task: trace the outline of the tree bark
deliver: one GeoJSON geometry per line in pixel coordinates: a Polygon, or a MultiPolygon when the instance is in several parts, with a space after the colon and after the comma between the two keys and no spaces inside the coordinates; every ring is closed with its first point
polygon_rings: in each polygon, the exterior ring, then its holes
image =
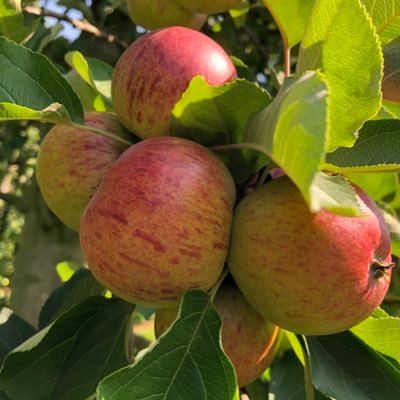
{"type": "Polygon", "coordinates": [[[15,272],[12,279],[12,286],[11,307],[15,313],[36,327],[41,308],[52,291],[61,284],[55,270],[56,264],[62,261],[73,261],[79,263],[84,262],[80,247],[78,234],[61,223],[52,213],[45,204],[35,179],[32,183],[24,197],[24,202],[26,206],[25,223],[17,246],[15,262],[15,272]]]}

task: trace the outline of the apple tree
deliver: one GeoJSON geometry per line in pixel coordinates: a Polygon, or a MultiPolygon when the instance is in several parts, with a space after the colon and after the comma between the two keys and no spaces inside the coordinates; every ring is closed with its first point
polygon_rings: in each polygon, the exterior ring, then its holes
{"type": "Polygon", "coordinates": [[[131,399],[300,400],[400,400],[400,283],[397,263],[400,252],[400,2],[391,0],[217,0],[213,1],[159,0],[26,1],[6,0],[0,1],[0,238],[0,275],[2,308],[0,312],[0,400],[127,400],[131,399]]]}

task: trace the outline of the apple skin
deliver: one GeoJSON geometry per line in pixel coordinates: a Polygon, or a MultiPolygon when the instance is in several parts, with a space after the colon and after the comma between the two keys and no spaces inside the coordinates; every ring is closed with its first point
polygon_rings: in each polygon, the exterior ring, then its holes
{"type": "Polygon", "coordinates": [[[208,16],[205,14],[198,14],[189,12],[183,8],[173,0],[155,0],[151,1],[145,0],[128,0],[127,3],[129,16],[134,23],[150,30],[172,26],[184,26],[192,29],[199,30],[203,26],[206,21],[208,16]]]}
{"type": "MultiPolygon", "coordinates": [[[[36,177],[43,196],[48,206],[57,216],[61,221],[74,230],[78,230],[83,211],[99,184],[105,173],[118,158],[128,146],[114,140],[86,130],[57,123],[47,134],[41,144],[37,160],[36,177]]],[[[86,124],[106,131],[129,140],[130,135],[120,123],[115,114],[102,112],[86,112],[85,117],[86,124]]]]}
{"type": "Polygon", "coordinates": [[[340,216],[323,210],[315,214],[310,212],[299,191],[287,176],[272,181],[253,192],[242,200],[235,210],[230,249],[228,257],[228,266],[238,286],[252,306],[264,317],[277,325],[299,334],[310,335],[333,334],[350,328],[370,315],[383,299],[390,283],[391,268],[391,245],[390,238],[381,213],[373,201],[360,188],[355,189],[364,216],[356,217],[340,216]],[[376,268],[375,261],[385,267],[376,268]]]}
{"type": "Polygon", "coordinates": [[[225,262],[229,244],[233,205],[235,200],[235,188],[233,179],[223,163],[209,149],[189,140],[172,137],[159,137],[142,141],[128,149],[111,168],[85,210],[80,227],[81,245],[90,269],[100,283],[115,294],[128,301],[149,306],[162,307],[176,306],[184,292],[190,289],[208,290],[214,285],[222,270],[225,262]]]}
{"type": "Polygon", "coordinates": [[[204,13],[209,14],[216,13],[225,12],[237,6],[244,1],[242,0],[174,0],[178,3],[185,9],[193,13],[204,13]]]}
{"type": "MultiPolygon", "coordinates": [[[[223,324],[221,333],[223,349],[232,363],[235,369],[239,388],[247,385],[259,377],[272,362],[276,354],[279,342],[279,336],[280,329],[260,316],[248,302],[235,285],[223,284],[219,289],[215,297],[214,304],[221,318],[223,324]]],[[[155,335],[158,337],[165,332],[176,318],[179,310],[178,308],[167,308],[157,310],[155,317],[155,335]]]]}
{"type": "Polygon", "coordinates": [[[112,95],[115,111],[123,124],[130,130],[143,139],[156,136],[165,136],[170,134],[172,117],[171,113],[174,106],[182,96],[193,77],[200,75],[211,85],[221,85],[231,80],[237,76],[236,71],[229,57],[221,46],[204,34],[185,27],[171,27],[151,32],[138,39],[123,53],[116,66],[112,80],[112,95]]]}

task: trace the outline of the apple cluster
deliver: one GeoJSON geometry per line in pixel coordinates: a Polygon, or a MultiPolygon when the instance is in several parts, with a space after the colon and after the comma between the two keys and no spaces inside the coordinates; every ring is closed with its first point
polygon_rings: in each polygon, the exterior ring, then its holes
{"type": "Polygon", "coordinates": [[[179,302],[185,291],[193,289],[208,291],[215,285],[226,265],[232,276],[223,282],[213,301],[223,320],[222,343],[236,370],[239,385],[245,385],[258,377],[272,361],[279,342],[279,326],[299,334],[320,335],[343,331],[363,320],[380,304],[389,286],[392,262],[390,238],[381,213],[375,203],[358,188],[353,187],[363,214],[359,217],[345,217],[323,210],[313,215],[296,187],[287,176],[274,179],[237,201],[235,184],[227,167],[212,151],[193,141],[171,136],[171,112],[193,77],[200,75],[211,85],[221,85],[236,78],[236,71],[229,57],[219,45],[202,33],[183,27],[171,27],[148,33],[133,43],[121,57],[115,69],[112,82],[112,97],[116,114],[94,112],[86,113],[86,124],[114,134],[108,138],[87,130],[61,125],[53,127],[42,143],[37,166],[37,178],[44,197],[51,209],[71,228],[79,229],[82,248],[90,269],[99,282],[115,294],[128,301],[159,308],[156,317],[156,334],[161,335],[176,318],[179,302]],[[142,140],[128,145],[132,139],[129,130],[142,140]]]}

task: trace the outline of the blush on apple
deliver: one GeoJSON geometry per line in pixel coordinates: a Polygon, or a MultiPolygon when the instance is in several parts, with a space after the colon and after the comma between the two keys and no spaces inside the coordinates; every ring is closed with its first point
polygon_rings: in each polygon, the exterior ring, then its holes
{"type": "Polygon", "coordinates": [[[286,329],[300,334],[311,335],[330,334],[346,330],[369,316],[382,301],[389,286],[392,262],[390,237],[381,213],[373,201],[360,188],[354,188],[364,216],[358,217],[345,217],[323,210],[315,214],[311,213],[296,186],[286,176],[267,183],[243,199],[235,211],[228,266],[237,284],[250,303],[259,313],[272,322],[286,329]]]}
{"type": "MultiPolygon", "coordinates": [[[[99,184],[105,173],[128,146],[110,138],[82,129],[57,123],[46,135],[41,145],[37,160],[36,177],[43,196],[50,209],[68,226],[77,231],[83,211],[99,184]]],[[[86,124],[114,134],[125,139],[131,140],[130,135],[120,123],[114,114],[102,112],[86,112],[85,117],[86,124]]]]}
{"type": "Polygon", "coordinates": [[[171,27],[149,33],[136,40],[123,54],[118,62],[113,75],[112,84],[112,95],[115,111],[123,124],[130,130],[143,139],[151,137],[169,135],[171,126],[171,113],[174,106],[188,87],[190,80],[194,77],[200,75],[211,85],[221,85],[236,77],[236,71],[230,59],[221,46],[207,36],[197,31],[182,27],[171,27]]]}
{"type": "Polygon", "coordinates": [[[89,267],[99,282],[121,298],[140,304],[162,307],[177,305],[184,292],[190,289],[208,290],[212,287],[223,269],[229,245],[232,211],[235,199],[235,188],[233,179],[223,163],[208,149],[192,141],[173,137],[160,137],[145,140],[134,145],[123,154],[108,172],[85,210],[80,227],[81,242],[89,267]]]}

